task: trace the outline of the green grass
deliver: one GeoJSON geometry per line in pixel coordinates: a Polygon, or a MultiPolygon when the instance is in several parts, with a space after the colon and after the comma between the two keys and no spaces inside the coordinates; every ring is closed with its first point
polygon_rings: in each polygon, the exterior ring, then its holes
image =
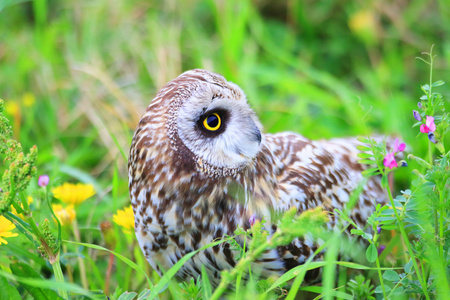
{"type": "MultiPolygon", "coordinates": [[[[191,0],[187,1],[72,1],[39,0],[31,1],[0,0],[0,97],[6,101],[6,115],[12,122],[15,137],[25,149],[38,146],[37,175],[49,174],[51,187],[67,181],[92,183],[98,194],[76,208],[81,242],[105,247],[134,262],[138,269],[115,256],[108,288],[114,300],[123,291],[139,292],[150,287],[145,275],[156,285],[160,280],[147,264],[134,237],[126,234],[112,220],[112,215],[129,203],[127,184],[126,159],[132,135],[140,117],[159,88],[185,70],[203,68],[220,73],[243,88],[252,106],[262,121],[266,132],[296,131],[311,139],[377,134],[401,136],[415,156],[428,159],[428,139],[415,128],[412,114],[422,93],[419,87],[429,81],[429,67],[415,58],[435,44],[434,78],[449,81],[450,47],[450,3],[446,1],[376,1],[372,2],[310,1],[191,0]],[[100,223],[112,221],[111,242],[100,231],[100,223]]],[[[64,242],[61,261],[68,292],[77,292],[81,287],[79,258],[84,261],[91,294],[104,291],[110,255],[105,251],[64,242]]],[[[10,264],[20,262],[30,265],[43,279],[32,284],[43,288],[54,278],[52,267],[24,236],[9,238],[9,245],[0,245],[0,277],[17,287],[23,297],[31,299],[24,282],[11,275],[10,264]]],[[[329,299],[350,292],[345,286],[360,273],[377,288],[380,280],[375,263],[359,262],[372,269],[359,271],[341,265],[336,276],[337,248],[325,257],[323,285],[309,288],[309,294],[329,299]]],[[[409,167],[396,170],[394,198],[400,191],[411,187],[414,168],[424,173],[426,169],[415,160],[408,160],[409,167]]],[[[406,264],[402,243],[397,235],[388,245],[394,254],[380,256],[381,266],[403,268],[406,264]]],[[[39,223],[51,216],[46,203],[39,200],[33,204],[34,218],[39,223]]],[[[171,282],[160,298],[177,298],[180,291],[178,284],[171,282]]],[[[26,192],[36,199],[44,198],[35,178],[26,192]]],[[[448,270],[431,262],[425,276],[431,276],[434,269],[443,274],[448,270]]],[[[188,282],[188,290],[209,296],[205,288],[188,282]]],[[[435,89],[449,100],[450,88],[447,84],[435,89]]],[[[64,240],[74,241],[73,232],[66,230],[62,232],[64,240]]],[[[243,300],[251,291],[253,282],[240,294],[243,300]]],[[[445,281],[435,283],[445,296],[445,281]]],[[[287,297],[293,297],[297,287],[287,297]]],[[[418,299],[419,292],[410,296],[418,299]]],[[[425,239],[429,245],[433,237],[425,239]]]]}

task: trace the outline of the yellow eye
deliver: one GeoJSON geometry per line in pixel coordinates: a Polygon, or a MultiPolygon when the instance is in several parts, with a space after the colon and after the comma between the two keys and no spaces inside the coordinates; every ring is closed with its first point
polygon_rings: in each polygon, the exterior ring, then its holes
{"type": "Polygon", "coordinates": [[[215,131],[219,129],[221,125],[221,120],[220,116],[217,113],[213,113],[209,115],[203,120],[203,124],[204,128],[210,131],[215,131]]]}

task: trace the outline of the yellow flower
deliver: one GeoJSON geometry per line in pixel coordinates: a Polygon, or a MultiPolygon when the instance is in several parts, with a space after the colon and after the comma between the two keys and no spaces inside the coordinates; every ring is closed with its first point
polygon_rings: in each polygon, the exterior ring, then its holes
{"type": "Polygon", "coordinates": [[[15,225],[3,216],[0,216],[0,246],[2,243],[7,244],[9,243],[4,239],[2,237],[6,238],[18,236],[18,234],[17,233],[13,233],[11,232],[15,227],[15,225]]]}
{"type": "Polygon", "coordinates": [[[78,183],[79,184],[64,183],[64,184],[53,189],[52,189],[54,197],[58,199],[67,204],[72,204],[76,205],[81,203],[95,194],[94,186],[90,184],[86,184],[78,183]]]}
{"type": "MultiPolygon", "coordinates": [[[[22,215],[24,214],[19,214],[16,210],[12,204],[11,207],[11,213],[21,218],[22,219],[26,218],[22,215]]],[[[28,204],[29,206],[32,202],[33,204],[33,198],[30,196],[28,196],[27,199],[28,204]]],[[[20,207],[23,209],[24,209],[23,205],[24,204],[20,203],[20,207]]]]}
{"type": "Polygon", "coordinates": [[[65,207],[59,204],[52,204],[52,208],[56,216],[59,220],[62,226],[63,225],[68,225],[72,224],[76,216],[76,213],[72,204],[65,207]]]}
{"type": "Polygon", "coordinates": [[[377,40],[379,32],[379,27],[376,14],[374,11],[366,10],[361,10],[350,16],[348,24],[352,32],[362,40],[370,45],[370,44],[374,44],[377,40]]]}
{"type": "Polygon", "coordinates": [[[123,231],[126,233],[131,233],[134,228],[134,216],[133,211],[131,205],[122,210],[118,210],[116,214],[113,215],[113,221],[120,226],[123,227],[123,231]]]}
{"type": "Polygon", "coordinates": [[[33,106],[35,102],[35,97],[33,93],[27,92],[22,96],[22,100],[25,107],[29,107],[33,106]]]}
{"type": "Polygon", "coordinates": [[[18,103],[13,100],[9,101],[8,100],[5,104],[5,110],[9,115],[14,116],[20,111],[20,109],[18,103]]]}

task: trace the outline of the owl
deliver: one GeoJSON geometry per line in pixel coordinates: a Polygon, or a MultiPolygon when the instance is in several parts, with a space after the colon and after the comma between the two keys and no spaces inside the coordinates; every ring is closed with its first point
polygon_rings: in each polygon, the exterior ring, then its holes
{"type": "MultiPolygon", "coordinates": [[[[268,221],[265,225],[270,234],[277,229],[276,223],[270,221],[273,214],[283,212],[295,207],[299,213],[321,205],[327,212],[343,208],[362,179],[361,173],[366,167],[357,163],[357,139],[338,139],[313,141],[292,132],[269,134],[263,133],[262,126],[255,113],[248,104],[245,94],[236,84],[229,82],[222,76],[205,70],[196,69],[188,71],[166,84],[157,94],[142,117],[133,136],[129,159],[129,191],[135,218],[135,232],[141,248],[151,266],[161,274],[170,268],[185,255],[227,235],[232,236],[238,227],[250,229],[250,218],[255,215],[268,221]]],[[[319,247],[313,240],[304,237],[295,239],[288,245],[268,250],[255,263],[263,276],[282,274],[293,267],[303,264],[319,247]]],[[[211,281],[217,284],[221,271],[235,266],[237,261],[237,251],[226,242],[196,253],[178,272],[177,276],[185,279],[198,277],[201,273],[201,265],[205,266],[211,281]]],[[[366,183],[351,214],[351,218],[362,227],[378,203],[385,202],[386,198],[378,178],[373,177],[366,183]]],[[[305,280],[313,280],[318,272],[309,272],[305,280]]],[[[327,227],[332,228],[337,220],[331,218],[327,227]]]]}

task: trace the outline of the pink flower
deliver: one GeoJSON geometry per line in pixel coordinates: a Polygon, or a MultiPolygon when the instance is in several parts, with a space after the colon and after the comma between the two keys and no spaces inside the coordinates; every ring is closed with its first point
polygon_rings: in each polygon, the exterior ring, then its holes
{"type": "Polygon", "coordinates": [[[426,116],[426,124],[422,124],[420,127],[420,132],[425,133],[433,132],[436,130],[436,126],[434,122],[434,117],[430,116],[426,116]]]}
{"type": "Polygon", "coordinates": [[[38,180],[38,185],[42,187],[44,187],[48,185],[49,181],[49,176],[47,175],[41,175],[38,180]]]}
{"type": "Polygon", "coordinates": [[[394,156],[394,152],[390,152],[392,153],[388,153],[384,158],[383,162],[384,166],[389,167],[391,169],[395,167],[398,167],[398,165],[396,161],[394,156]]]}
{"type": "Polygon", "coordinates": [[[394,148],[393,146],[394,153],[396,153],[404,151],[404,150],[406,146],[406,144],[404,143],[399,143],[398,137],[397,139],[396,137],[394,144],[394,148]]]}

